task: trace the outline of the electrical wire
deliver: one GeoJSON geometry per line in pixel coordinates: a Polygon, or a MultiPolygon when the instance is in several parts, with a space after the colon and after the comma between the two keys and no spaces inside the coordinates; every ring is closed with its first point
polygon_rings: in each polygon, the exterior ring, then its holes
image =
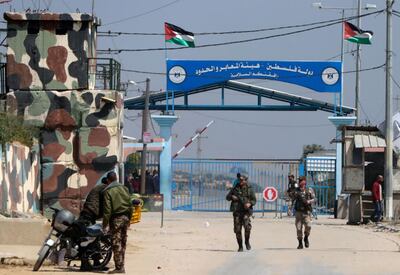
{"type": "Polygon", "coordinates": [[[400,85],[399,84],[395,79],[391,73],[389,73],[390,77],[397,87],[398,88],[400,89],[400,85]]]}
{"type": "Polygon", "coordinates": [[[46,6],[47,10],[49,10],[52,4],[52,0],[48,0],[48,2],[45,0],[43,0],[46,6]]]}
{"type": "Polygon", "coordinates": [[[400,14],[396,13],[393,13],[393,15],[400,18],[400,14]]]}
{"type": "Polygon", "coordinates": [[[151,128],[152,126],[153,131],[156,136],[160,136],[160,133],[159,132],[157,133],[154,126],[153,121],[150,117],[151,128]]]}
{"type": "MultiPolygon", "coordinates": [[[[237,40],[217,43],[205,44],[196,46],[195,48],[205,48],[209,47],[222,46],[238,44],[264,40],[280,37],[283,37],[298,34],[332,26],[342,22],[341,18],[340,21],[337,21],[319,26],[304,29],[300,30],[292,31],[284,33],[266,36],[247,39],[237,40]]],[[[159,51],[172,50],[195,49],[188,47],[175,47],[173,48],[159,47],[157,48],[150,48],[128,49],[116,49],[100,50],[97,51],[101,52],[109,52],[107,53],[115,52],[119,53],[124,52],[140,52],[159,51]]]]}
{"type": "MultiPolygon", "coordinates": [[[[112,57],[117,60],[121,65],[122,63],[121,58],[116,54],[112,54],[112,57]]],[[[115,48],[116,46],[116,44],[114,38],[111,37],[112,43],[115,48]]]]}
{"type": "Polygon", "coordinates": [[[123,22],[140,17],[146,15],[147,15],[154,12],[162,9],[172,5],[176,3],[182,1],[180,0],[175,0],[173,1],[158,7],[142,13],[131,16],[121,19],[104,24],[102,25],[105,26],[115,24],[123,22]]]}
{"type": "MultiPolygon", "coordinates": [[[[138,125],[137,123],[137,119],[141,117],[142,117],[141,113],[139,113],[135,116],[129,117],[128,115],[124,114],[124,118],[128,120],[129,121],[133,122],[137,125],[138,125]]],[[[150,120],[150,124],[152,128],[153,132],[156,136],[158,136],[161,134],[155,130],[154,124],[152,119],[148,119],[150,120]]],[[[151,111],[150,114],[154,114],[155,113],[159,111],[151,111]]]]}
{"type": "Polygon", "coordinates": [[[362,104],[361,105],[361,101],[359,101],[360,108],[362,112],[367,119],[369,122],[370,120],[370,119],[362,104]]]}
{"type": "Polygon", "coordinates": [[[66,8],[67,6],[67,9],[71,12],[74,10],[69,6],[65,0],[62,0],[63,3],[66,8]]]}
{"type": "MultiPolygon", "coordinates": [[[[329,58],[326,59],[326,61],[328,61],[336,58],[341,56],[341,52],[340,54],[338,54],[329,58]]],[[[348,54],[352,54],[358,51],[356,50],[349,50],[351,51],[347,51],[343,53],[343,55],[348,54]]]]}
{"type": "Polygon", "coordinates": [[[31,0],[32,6],[33,4],[34,9],[37,9],[36,5],[33,0],[31,0]]]}
{"type": "Polygon", "coordinates": [[[7,38],[7,34],[1,42],[0,41],[0,45],[1,47],[6,40],[7,38]]]}
{"type": "MultiPolygon", "coordinates": [[[[246,30],[223,31],[221,32],[203,32],[193,33],[197,36],[208,35],[217,35],[238,34],[253,33],[279,30],[295,28],[306,27],[323,24],[335,22],[339,23],[345,21],[352,20],[358,18],[358,16],[351,16],[343,19],[341,18],[327,20],[309,23],[292,25],[276,27],[265,28],[246,30]]],[[[121,35],[131,35],[135,36],[139,35],[146,36],[164,36],[166,33],[159,33],[151,32],[153,33],[137,32],[124,32],[112,31],[99,31],[98,34],[121,35]]],[[[384,10],[379,10],[381,11],[376,11],[359,16],[361,17],[368,16],[382,12],[384,10]]]]}

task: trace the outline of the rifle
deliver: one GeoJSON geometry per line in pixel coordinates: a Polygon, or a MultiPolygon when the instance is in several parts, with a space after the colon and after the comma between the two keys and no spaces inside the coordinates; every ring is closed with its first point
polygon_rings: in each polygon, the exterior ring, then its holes
{"type": "Polygon", "coordinates": [[[234,195],[238,200],[241,205],[242,203],[243,208],[250,214],[248,215],[254,218],[253,211],[253,205],[251,205],[251,207],[247,209],[245,208],[245,204],[249,202],[250,201],[244,201],[241,195],[239,195],[236,188],[233,188],[231,192],[232,192],[231,195],[234,195]]]}
{"type": "Polygon", "coordinates": [[[307,192],[303,193],[304,192],[297,191],[297,193],[295,197],[296,199],[296,210],[301,211],[307,211],[312,212],[312,205],[307,203],[307,192]]]}

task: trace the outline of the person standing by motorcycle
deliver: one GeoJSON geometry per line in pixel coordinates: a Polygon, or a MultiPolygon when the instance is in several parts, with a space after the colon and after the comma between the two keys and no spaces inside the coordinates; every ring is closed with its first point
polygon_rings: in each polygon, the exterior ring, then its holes
{"type": "Polygon", "coordinates": [[[315,199],[314,191],[310,188],[306,188],[306,178],[302,176],[299,180],[299,187],[296,191],[294,196],[295,202],[295,224],[297,233],[298,245],[297,249],[303,249],[303,225],[304,227],[304,244],[307,249],[309,246],[309,237],[311,229],[312,215],[312,204],[315,199]]]}
{"type": "Polygon", "coordinates": [[[246,249],[249,250],[251,249],[250,241],[250,235],[252,227],[250,219],[252,215],[252,208],[256,203],[256,199],[254,191],[248,183],[245,177],[240,177],[240,183],[233,187],[227,195],[226,199],[231,202],[230,210],[233,212],[234,228],[234,232],[236,235],[237,242],[239,247],[238,252],[243,252],[242,227],[244,227],[245,233],[245,241],[246,249]]]}
{"type": "MultiPolygon", "coordinates": [[[[74,223],[72,227],[73,233],[71,234],[77,238],[81,237],[86,235],[86,227],[95,224],[97,220],[103,217],[103,196],[102,191],[107,187],[108,181],[106,177],[104,177],[99,184],[94,187],[89,193],[86,198],[83,208],[78,219],[74,223]]],[[[87,258],[83,256],[81,259],[80,271],[92,271],[92,266],[88,262],[87,258]]],[[[105,267],[104,270],[108,270],[105,267]]]]}
{"type": "Polygon", "coordinates": [[[133,210],[130,195],[128,189],[123,185],[117,181],[117,176],[115,172],[110,172],[107,174],[108,184],[103,192],[104,198],[104,205],[103,228],[105,232],[109,226],[112,237],[112,244],[115,266],[115,270],[109,272],[110,274],[121,273],[125,273],[124,263],[127,238],[127,230],[130,224],[130,220],[133,210]]]}
{"type": "Polygon", "coordinates": [[[103,196],[102,192],[107,186],[108,182],[107,177],[104,177],[99,184],[92,189],[87,196],[78,220],[82,221],[86,225],[95,224],[97,220],[103,217],[103,204],[102,199],[103,201],[103,196]]]}

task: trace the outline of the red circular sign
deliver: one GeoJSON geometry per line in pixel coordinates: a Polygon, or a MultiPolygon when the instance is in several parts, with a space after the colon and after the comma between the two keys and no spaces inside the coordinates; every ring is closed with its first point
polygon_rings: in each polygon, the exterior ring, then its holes
{"type": "Polygon", "coordinates": [[[276,200],[278,197],[278,192],[276,188],[274,187],[266,187],[263,192],[263,196],[264,200],[268,202],[272,202],[276,200]]]}

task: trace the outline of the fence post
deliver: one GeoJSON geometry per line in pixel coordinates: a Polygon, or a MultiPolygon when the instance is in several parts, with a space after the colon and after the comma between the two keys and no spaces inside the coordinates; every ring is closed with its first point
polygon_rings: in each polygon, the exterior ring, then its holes
{"type": "Polygon", "coordinates": [[[263,204],[262,202],[262,217],[264,217],[265,209],[265,201],[262,197],[263,204]]]}
{"type": "Polygon", "coordinates": [[[164,196],[162,193],[162,204],[161,219],[161,228],[163,228],[164,218],[164,196]]]}
{"type": "Polygon", "coordinates": [[[192,182],[193,168],[193,162],[190,162],[190,189],[189,187],[190,193],[190,210],[193,210],[193,186],[192,182]]]}

